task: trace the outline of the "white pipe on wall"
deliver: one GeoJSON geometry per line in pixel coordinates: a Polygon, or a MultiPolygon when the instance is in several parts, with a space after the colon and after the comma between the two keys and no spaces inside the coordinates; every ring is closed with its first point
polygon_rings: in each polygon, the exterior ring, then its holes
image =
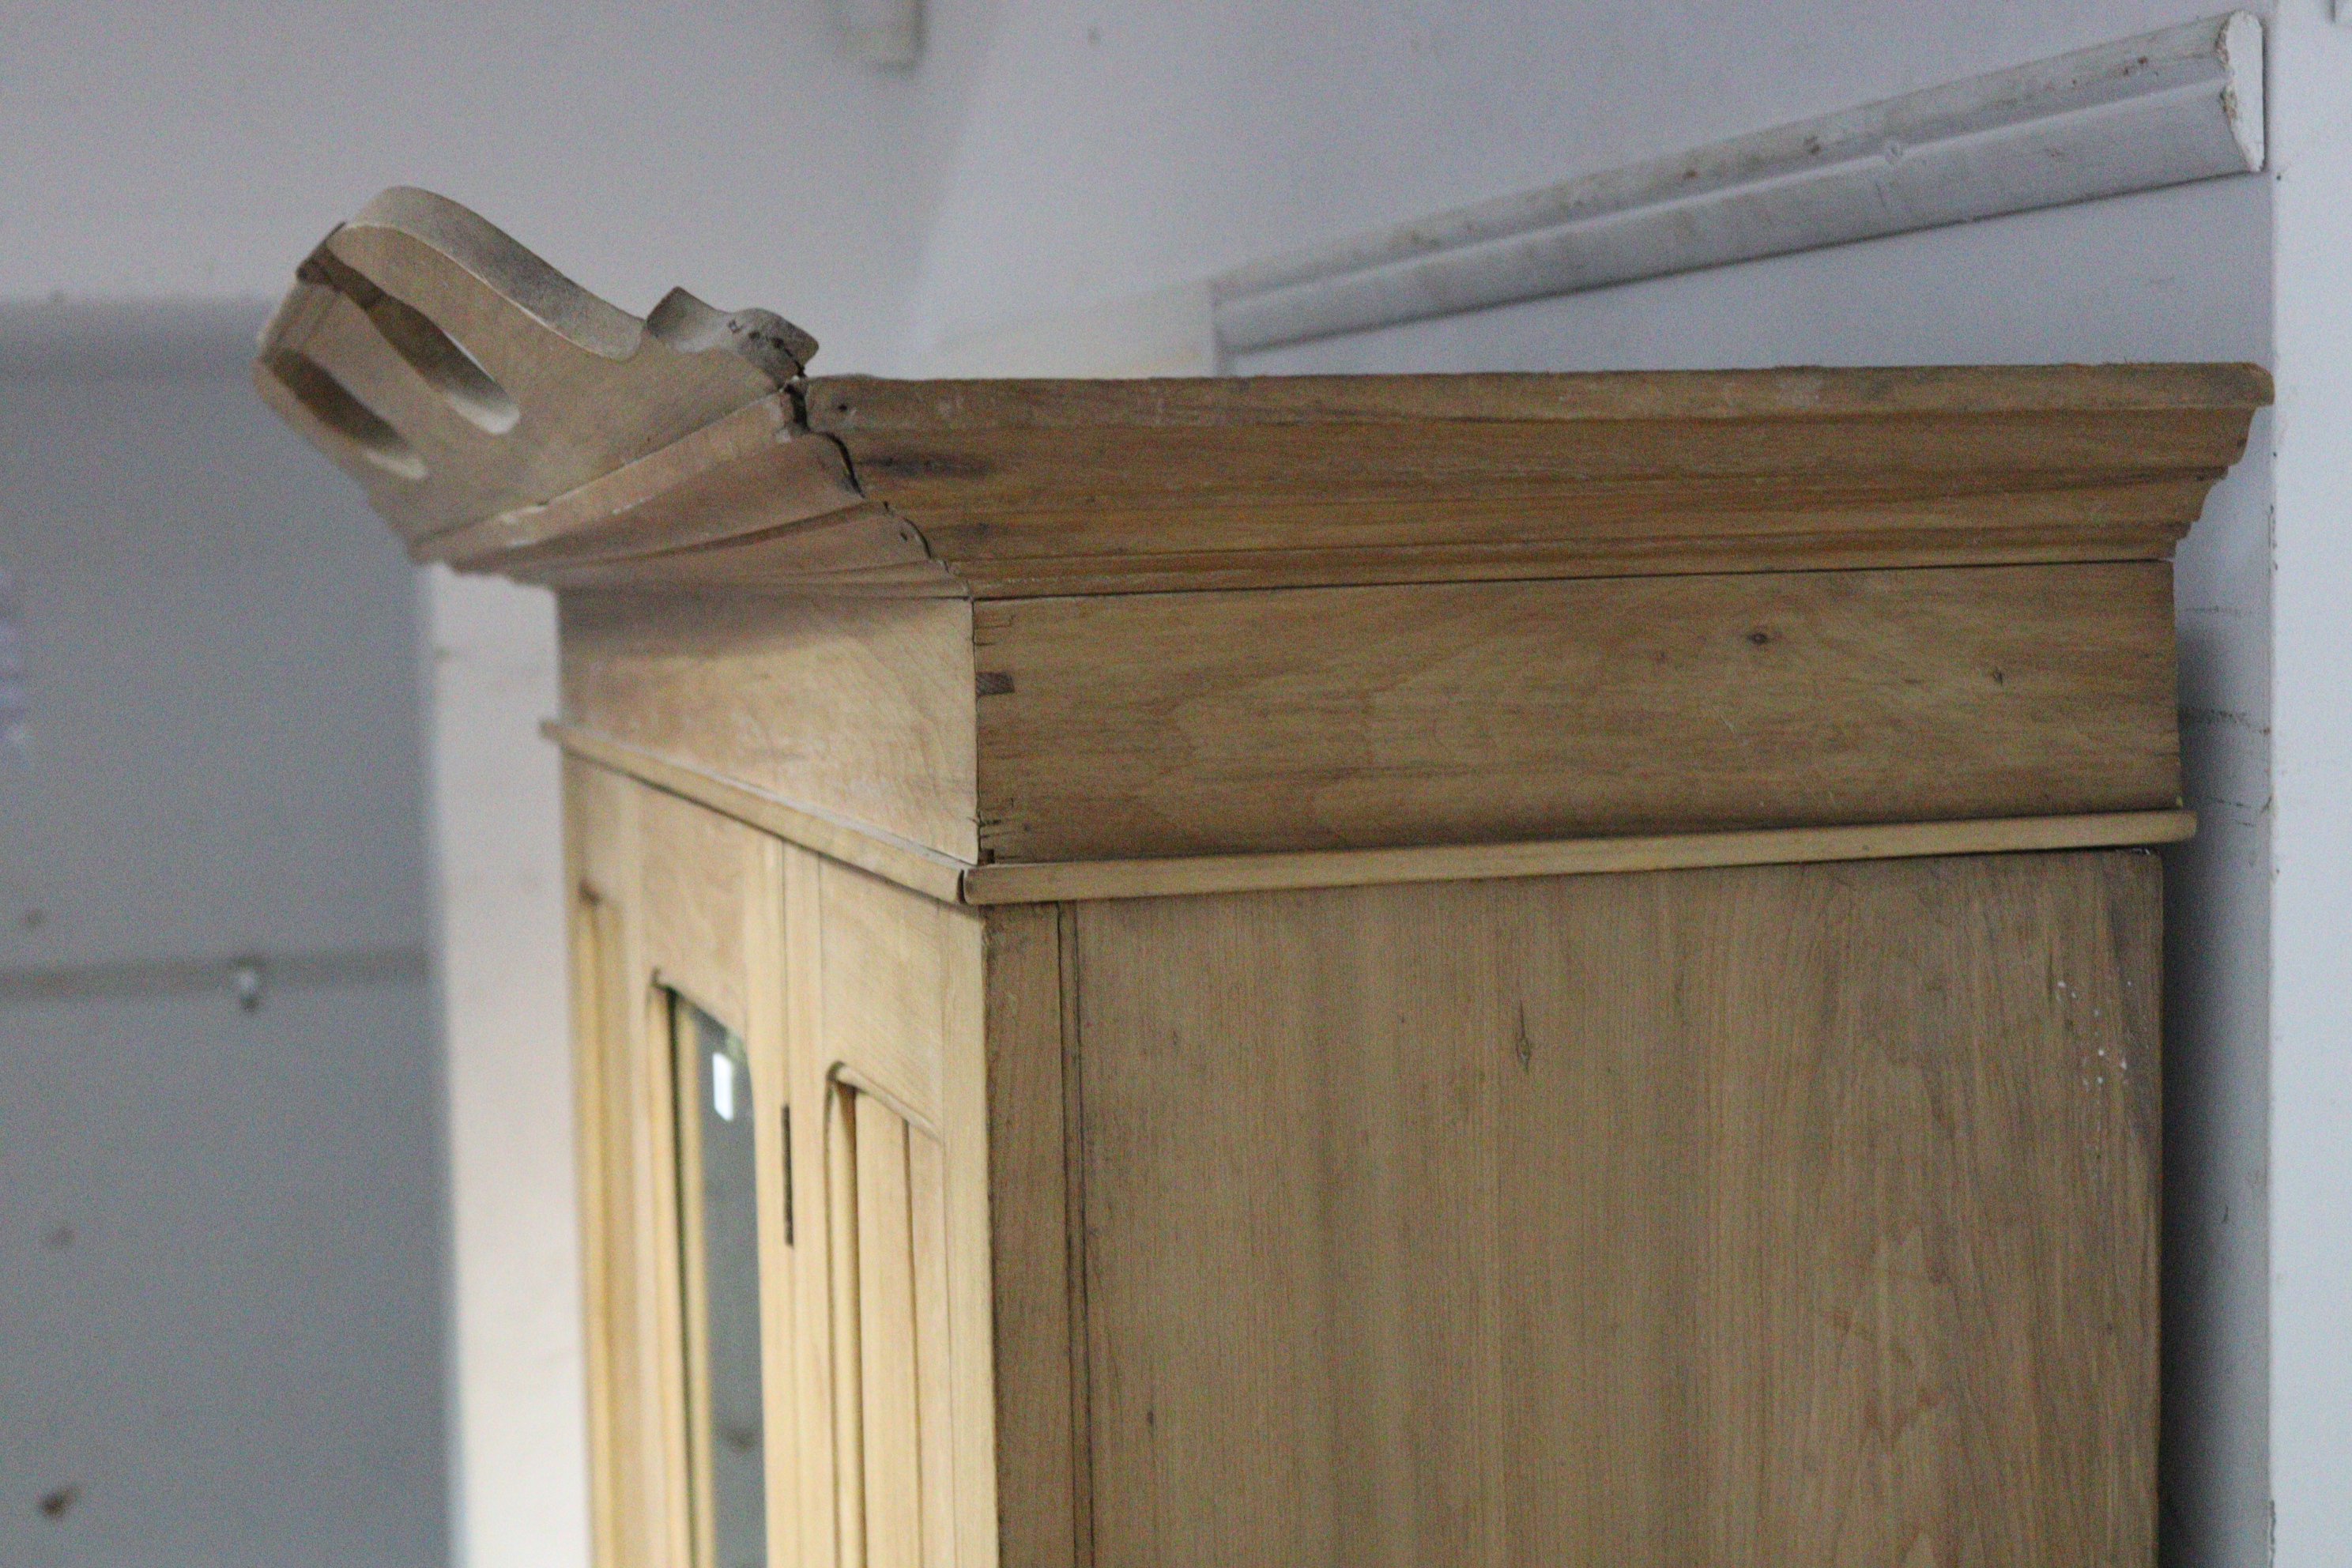
{"type": "Polygon", "coordinates": [[[2264,164],[2262,22],[2240,11],[1725,142],[1234,270],[1210,284],[1216,339],[1227,354],[1735,262],[2258,170],[2264,164]]]}

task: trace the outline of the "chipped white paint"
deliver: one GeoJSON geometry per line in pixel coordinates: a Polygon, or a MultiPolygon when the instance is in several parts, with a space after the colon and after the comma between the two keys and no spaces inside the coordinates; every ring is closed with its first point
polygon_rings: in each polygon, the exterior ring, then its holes
{"type": "Polygon", "coordinates": [[[2345,981],[2347,933],[2352,933],[2352,708],[2344,701],[2344,672],[2352,667],[2352,553],[2345,527],[2352,471],[2352,296],[2343,282],[2343,258],[2352,247],[2352,38],[2322,15],[2315,0],[2280,5],[2273,292],[2277,406],[2274,414],[2273,881],[2269,1165],[2263,1173],[2270,1208],[2269,1433],[2274,1568],[2336,1568],[2352,1554],[2352,1226],[2346,1217],[2352,1184],[2352,991],[2345,981]]]}
{"type": "Polygon", "coordinates": [[[2263,26],[2257,16],[2239,11],[1436,216],[1391,230],[1235,269],[1211,284],[1215,335],[1226,353],[1239,353],[1721,265],[2258,170],[2264,164],[2263,26]]]}

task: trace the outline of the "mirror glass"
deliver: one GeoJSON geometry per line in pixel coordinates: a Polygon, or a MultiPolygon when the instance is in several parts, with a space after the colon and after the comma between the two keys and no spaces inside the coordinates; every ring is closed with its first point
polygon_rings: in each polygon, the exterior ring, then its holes
{"type": "Polygon", "coordinates": [[[689,1460],[696,1510],[695,1535],[709,1568],[765,1568],[766,1546],[760,1291],[755,1185],[754,1104],[743,1041],[695,1005],[673,994],[670,1004],[677,1058],[681,1258],[688,1341],[689,1460]]]}

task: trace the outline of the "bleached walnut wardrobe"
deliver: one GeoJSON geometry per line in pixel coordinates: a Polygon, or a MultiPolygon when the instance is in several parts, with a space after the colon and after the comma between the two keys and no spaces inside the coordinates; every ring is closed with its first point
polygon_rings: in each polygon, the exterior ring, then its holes
{"type": "Polygon", "coordinates": [[[562,601],[563,706],[596,1538],[604,1568],[1210,1568],[1608,1564],[2148,1563],[2154,1534],[2161,865],[2151,847],[2181,837],[2169,552],[2242,447],[2265,377],[2237,364],[1084,382],[812,378],[813,341],[776,317],[669,297],[643,322],[586,295],[467,211],[396,190],[328,236],[264,335],[263,395],[361,482],[416,556],[553,586],[562,601]]]}

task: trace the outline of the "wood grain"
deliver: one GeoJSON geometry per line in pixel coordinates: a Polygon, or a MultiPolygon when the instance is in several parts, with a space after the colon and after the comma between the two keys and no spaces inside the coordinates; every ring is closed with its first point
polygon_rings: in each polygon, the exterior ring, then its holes
{"type": "Polygon", "coordinates": [[[2200,511],[2206,489],[2242,452],[2247,417],[2270,392],[2255,367],[2176,365],[1075,381],[893,382],[855,377],[814,380],[804,396],[812,428],[842,440],[861,489],[916,526],[937,558],[982,596],[1598,574],[2163,557],[2200,511]]]}
{"type": "Polygon", "coordinates": [[[572,1033],[582,1270],[583,1374],[586,1384],[592,1551],[604,1568],[652,1561],[651,1484],[646,1473],[649,1444],[638,1367],[646,1352],[635,1296],[646,1264],[636,1247],[632,988],[627,982],[634,895],[634,790],[625,778],[569,762],[564,770],[567,882],[570,891],[572,1033]]]}
{"type": "Polygon", "coordinates": [[[690,1479],[686,1428],[687,1369],[667,1006],[653,986],[643,865],[664,847],[644,821],[648,791],[618,775],[575,763],[566,768],[567,867],[574,896],[575,954],[586,966],[575,973],[575,1047],[583,1144],[596,1149],[582,1167],[586,1365],[603,1383],[592,1400],[592,1494],[611,1564],[660,1568],[688,1563],[691,1545],[690,1479]]]}
{"type": "Polygon", "coordinates": [[[768,598],[691,593],[653,595],[582,592],[561,598],[564,718],[570,724],[791,802],[859,823],[969,863],[978,858],[973,805],[973,693],[969,606],[957,601],[886,602],[768,598]]]}
{"type": "Polygon", "coordinates": [[[770,311],[719,312],[676,290],[642,321],[590,295],[472,212],[426,192],[396,188],[377,197],[311,252],[265,331],[254,378],[264,401],[354,478],[419,557],[574,587],[758,586],[835,595],[1018,596],[1598,574],[2163,558],[2242,448],[2252,411],[2272,396],[2267,374],[2253,365],[1927,367],[1605,374],[989,381],[801,378],[815,342],[770,311]]]}
{"type": "Polygon", "coordinates": [[[799,423],[789,394],[778,394],[748,405],[658,449],[553,498],[413,542],[410,553],[420,561],[463,562],[467,569],[525,576],[538,562],[557,561],[585,566],[602,559],[688,552],[746,535],[792,530],[870,506],[850,482],[838,445],[809,435],[799,423]]]}
{"type": "Polygon", "coordinates": [[[820,1256],[829,1258],[834,1519],[835,1562],[920,1563],[923,1568],[993,1568],[998,1559],[987,1096],[983,1015],[983,924],[980,916],[797,847],[787,848],[787,925],[797,958],[790,984],[805,1000],[795,1016],[798,1082],[818,1084],[831,1120],[814,1178],[831,1193],[820,1256]]]}
{"type": "Polygon", "coordinates": [[[916,1291],[908,1180],[908,1127],[886,1104],[862,1094],[854,1098],[860,1379],[863,1408],[865,1563],[872,1568],[924,1568],[916,1291]]]}
{"type": "Polygon", "coordinates": [[[1053,862],[1001,862],[971,868],[580,731],[551,723],[545,731],[579,761],[621,773],[931,899],[982,906],[1537,876],[1615,874],[1660,869],[2161,845],[2194,837],[2198,818],[2185,810],[1571,839],[1378,849],[1053,862]]]}
{"type": "MultiPolygon", "coordinates": [[[[656,1022],[646,1038],[646,1071],[667,1079],[666,1104],[694,1103],[696,1065],[670,1037],[667,997],[680,994],[742,1038],[751,1076],[762,1337],[760,1367],[766,1419],[761,1437],[768,1480],[769,1552],[772,1562],[793,1563],[802,1552],[805,1508],[798,1493],[804,1434],[793,1413],[799,1406],[797,1262],[783,1226],[784,1109],[789,1103],[785,845],[738,821],[667,793],[628,783],[632,804],[641,991],[648,996],[656,1022]]],[[[708,1420],[708,1370],[698,1325],[705,1321],[698,1185],[679,1185],[676,1172],[698,1168],[698,1116],[675,1118],[669,1134],[681,1142],[646,1200],[666,1206],[660,1223],[676,1227],[683,1266],[676,1274],[686,1418],[698,1431],[708,1420]]],[[[686,1442],[698,1563],[711,1553],[710,1472],[700,1442],[686,1442]]],[[[620,782],[594,768],[578,768],[583,786],[604,788],[620,782]]]]}
{"type": "Polygon", "coordinates": [[[551,499],[694,434],[726,414],[774,394],[815,350],[814,341],[769,311],[720,312],[675,289],[643,321],[589,294],[467,208],[422,190],[385,190],[319,244],[264,331],[254,378],[264,401],[366,488],[372,505],[412,542],[551,499]]]}
{"type": "Polygon", "coordinates": [[[969,865],[898,837],[800,803],[787,800],[576,727],[550,722],[541,725],[541,733],[577,761],[630,777],[660,791],[688,800],[781,840],[801,846],[932,899],[954,900],[969,865]]]}
{"type": "Polygon", "coordinates": [[[2158,862],[2132,851],[1718,870],[1119,902],[1077,907],[1096,1563],[1150,1565],[2147,1562],[2153,1548],[2158,862]]]}
{"type": "Polygon", "coordinates": [[[958,1523],[949,1234],[949,1179],[945,1152],[940,1140],[910,1128],[906,1141],[911,1276],[912,1344],[918,1444],[916,1489],[919,1528],[916,1562],[930,1568],[956,1568],[958,1523]]]}
{"type": "Polygon", "coordinates": [[[988,1142],[997,1478],[1003,1563],[1030,1568],[1075,1568],[1078,1562],[1078,1497],[1071,1265],[1064,1162],[1073,1147],[1066,1131],[1060,911],[1050,906],[1017,906],[991,911],[987,920],[986,1023],[988,1142]]]}
{"type": "MultiPolygon", "coordinates": [[[[1000,1407],[993,1354],[997,1327],[992,1255],[992,1118],[989,1084],[986,922],[976,911],[951,910],[942,926],[941,1003],[945,1055],[943,1125],[940,1143],[944,1261],[943,1367],[927,1358],[927,1388],[945,1384],[947,1421],[945,1483],[951,1490],[950,1510],[939,1516],[949,1539],[933,1531],[926,1539],[934,1562],[961,1568],[1000,1568],[1000,1539],[997,1462],[1000,1407]]],[[[927,1496],[937,1499],[940,1480],[927,1468],[927,1496]]],[[[940,1449],[934,1442],[926,1447],[927,1467],[940,1449]]]]}
{"type": "Polygon", "coordinates": [[[887,1097],[899,1112],[936,1133],[944,1121],[946,1058],[950,1044],[943,981],[950,938],[948,921],[958,918],[946,906],[906,892],[878,879],[829,861],[819,863],[824,926],[822,973],[825,1011],[825,1045],[834,1072],[887,1097]]]}
{"type": "Polygon", "coordinates": [[[647,789],[638,804],[639,831],[646,853],[637,872],[646,921],[645,953],[656,983],[680,994],[748,1042],[751,1015],[749,991],[754,964],[746,939],[759,868],[759,838],[746,826],[674,795],[647,789]]]}
{"type": "Polygon", "coordinates": [[[840,437],[949,434],[1015,428],[1046,432],[1106,428],[1180,429],[1454,421],[1478,424],[1607,423],[1666,419],[1825,421],[1863,417],[1937,417],[1953,415],[2129,414],[2227,409],[2269,396],[2271,381],[2258,365],[2214,363],[2138,363],[2098,365],[1818,367],[1727,370],[1117,379],[1036,378],[902,380],[866,376],[814,376],[805,391],[812,428],[840,437]]]}
{"type": "Polygon", "coordinates": [[[719,427],[555,501],[442,536],[431,551],[461,564],[565,586],[721,585],[843,595],[1008,597],[1376,583],[2163,558],[2198,514],[2211,483],[2236,458],[2269,383],[2254,366],[2176,365],[1076,382],[813,382],[803,396],[814,432],[782,431],[766,452],[723,457],[719,427]],[[838,440],[845,469],[819,447],[838,440]]]}
{"type": "Polygon", "coordinates": [[[988,859],[1029,861],[1300,850],[2173,808],[2179,792],[2168,567],[2149,563],[1773,574],[1001,601],[974,606],[981,847],[988,859]]]}
{"type": "Polygon", "coordinates": [[[762,1440],[765,1463],[769,1562],[785,1568],[808,1561],[807,1512],[799,1490],[804,1468],[799,1352],[802,1338],[797,1273],[803,1266],[788,1212],[798,1184],[793,1180],[792,1104],[785,888],[787,845],[772,837],[740,827],[743,847],[746,1044],[755,1110],[756,1211],[760,1266],[762,1440]]]}
{"type": "Polygon", "coordinates": [[[864,1173],[856,1145],[857,1091],[846,1085],[830,1081],[824,1089],[829,1310],[824,1319],[832,1364],[833,1405],[824,1423],[833,1443],[834,1558],[839,1568],[866,1568],[869,1556],[866,1466],[869,1450],[866,1438],[864,1250],[860,1244],[863,1210],[860,1184],[864,1173]]]}
{"type": "Polygon", "coordinates": [[[670,300],[642,323],[584,294],[461,208],[404,192],[328,237],[268,330],[257,384],[356,478],[418,555],[561,590],[594,1537],[604,1568],[688,1568],[710,1553],[687,1434],[701,1390],[692,1213],[681,1223],[668,986],[743,1035],[755,1081],[770,1537],[777,1568],[2145,1562],[2152,1552],[2158,869],[2146,854],[2088,847],[2180,836],[2168,555],[2271,394],[2259,368],[2186,365],[1076,382],[799,380],[811,343],[776,318],[670,300]]]}
{"type": "Polygon", "coordinates": [[[796,1109],[793,1121],[793,1233],[792,1288],[796,1330],[789,1358],[795,1370],[795,1403],[775,1418],[793,1424],[799,1464],[797,1486],[784,1493],[794,1500],[801,1542],[797,1568],[835,1568],[845,1558],[842,1500],[856,1480],[841,1473],[844,1450],[855,1445],[836,1430],[835,1412],[846,1396],[837,1384],[844,1352],[835,1331],[835,1315],[854,1290],[854,1280],[843,1278],[841,1248],[848,1244],[838,1222],[854,1205],[854,1192],[842,1185],[853,1169],[839,1154],[838,1088],[832,1080],[824,1012],[822,858],[812,850],[782,845],[787,1093],[796,1109]]]}

